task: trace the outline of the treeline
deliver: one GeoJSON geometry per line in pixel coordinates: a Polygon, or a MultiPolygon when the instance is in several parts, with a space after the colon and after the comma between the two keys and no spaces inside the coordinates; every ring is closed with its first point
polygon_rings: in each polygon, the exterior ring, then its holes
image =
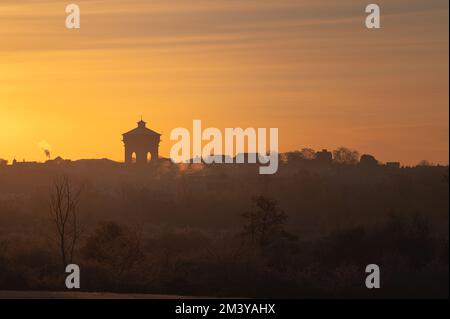
{"type": "Polygon", "coordinates": [[[381,166],[374,169],[349,164],[310,165],[308,160],[283,161],[278,173],[272,176],[261,176],[253,166],[200,165],[179,167],[166,162],[143,169],[123,167],[114,163],[90,161],[79,165],[0,170],[0,289],[49,290],[65,290],[63,264],[71,262],[81,265],[82,289],[88,291],[138,292],[209,296],[276,297],[366,297],[448,296],[448,167],[437,166],[391,169],[381,166]],[[377,263],[382,270],[382,290],[370,291],[365,288],[365,265],[377,263]]]}

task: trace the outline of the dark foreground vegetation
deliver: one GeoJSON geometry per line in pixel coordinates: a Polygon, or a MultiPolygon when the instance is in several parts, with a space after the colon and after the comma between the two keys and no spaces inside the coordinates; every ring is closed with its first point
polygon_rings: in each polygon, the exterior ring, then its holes
{"type": "Polygon", "coordinates": [[[271,176],[258,176],[256,166],[176,166],[166,162],[139,169],[127,167],[110,161],[85,161],[21,167],[8,166],[0,167],[0,290],[65,290],[64,264],[75,263],[81,267],[81,290],[202,296],[273,297],[448,297],[448,213],[448,167],[424,166],[409,168],[390,168],[379,165],[364,167],[356,163],[317,164],[307,159],[296,158],[294,153],[282,162],[278,174],[271,176]],[[381,268],[381,290],[368,290],[365,285],[365,266],[374,263],[381,268]]]}

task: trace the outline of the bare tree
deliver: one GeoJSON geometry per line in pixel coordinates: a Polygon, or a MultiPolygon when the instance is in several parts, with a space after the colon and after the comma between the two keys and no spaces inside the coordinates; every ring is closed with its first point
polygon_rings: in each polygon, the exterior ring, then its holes
{"type": "Polygon", "coordinates": [[[359,155],[358,151],[349,149],[344,147],[339,147],[339,148],[333,151],[333,157],[335,162],[341,164],[347,164],[354,165],[358,163],[359,159],[359,155]]]}
{"type": "Polygon", "coordinates": [[[276,201],[263,196],[259,196],[253,199],[256,210],[245,212],[242,216],[248,221],[244,226],[244,236],[249,237],[251,242],[260,244],[262,246],[267,244],[278,235],[279,235],[283,232],[282,227],[287,218],[286,214],[278,208],[278,205],[276,201]]]}
{"type": "Polygon", "coordinates": [[[316,157],[316,151],[314,149],[308,148],[303,148],[300,152],[302,158],[306,160],[314,160],[316,157]]]}
{"type": "Polygon", "coordinates": [[[59,178],[54,181],[50,196],[51,212],[51,219],[55,227],[57,234],[57,241],[60,252],[61,260],[63,267],[64,268],[73,261],[74,253],[81,231],[77,217],[77,209],[81,192],[81,188],[74,190],[67,176],[63,176],[62,178],[59,178]]]}
{"type": "Polygon", "coordinates": [[[293,162],[305,160],[314,160],[316,157],[316,151],[310,148],[303,148],[299,151],[296,151],[284,153],[285,161],[289,162],[293,162]]]}

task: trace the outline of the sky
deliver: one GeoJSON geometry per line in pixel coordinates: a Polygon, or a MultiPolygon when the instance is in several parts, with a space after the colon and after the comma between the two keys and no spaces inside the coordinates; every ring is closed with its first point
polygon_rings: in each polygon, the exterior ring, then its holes
{"type": "Polygon", "coordinates": [[[434,163],[449,164],[448,28],[449,4],[447,0],[385,0],[375,2],[381,7],[381,29],[370,30],[365,27],[365,7],[371,1],[353,0],[330,1],[325,0],[72,0],[81,8],[81,29],[68,31],[65,26],[65,7],[69,2],[58,0],[0,0],[0,159],[46,161],[43,144],[53,155],[71,159],[90,158],[106,158],[123,161],[123,146],[121,134],[134,128],[141,115],[150,128],[162,134],[160,154],[167,157],[174,142],[169,139],[171,130],[178,127],[192,128],[193,119],[201,119],[204,127],[275,127],[279,129],[279,151],[292,151],[307,147],[319,150],[344,146],[374,155],[381,162],[398,161],[405,165],[413,165],[424,159],[434,163]]]}

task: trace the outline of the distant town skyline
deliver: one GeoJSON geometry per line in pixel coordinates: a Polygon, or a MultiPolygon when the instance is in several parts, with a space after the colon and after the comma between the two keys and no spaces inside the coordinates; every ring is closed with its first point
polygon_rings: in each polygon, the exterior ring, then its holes
{"type": "Polygon", "coordinates": [[[159,155],[168,158],[172,143],[169,139],[170,131],[176,127],[191,128],[193,119],[201,119],[206,127],[275,127],[279,129],[279,152],[293,151],[306,147],[331,150],[344,146],[375,156],[381,162],[398,161],[405,165],[414,165],[423,160],[446,165],[449,161],[448,29],[449,3],[445,0],[380,1],[382,28],[378,30],[365,29],[365,3],[355,0],[345,0],[337,3],[321,0],[254,1],[201,0],[190,3],[181,0],[163,1],[123,0],[75,1],[81,8],[81,30],[65,29],[65,4],[55,0],[16,1],[2,0],[0,7],[0,158],[35,161],[47,161],[44,144],[51,149],[51,157],[59,156],[70,159],[101,158],[123,161],[122,133],[132,129],[142,116],[148,127],[162,134],[159,155]]]}

